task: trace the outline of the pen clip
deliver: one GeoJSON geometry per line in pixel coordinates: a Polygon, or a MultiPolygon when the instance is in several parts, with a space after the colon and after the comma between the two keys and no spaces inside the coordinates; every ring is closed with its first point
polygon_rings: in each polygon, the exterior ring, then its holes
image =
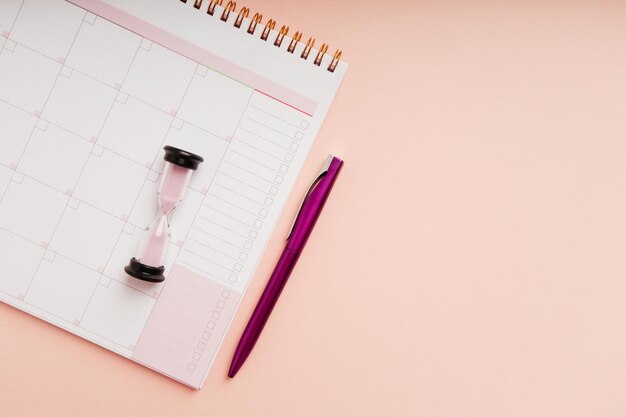
{"type": "Polygon", "coordinates": [[[286,240],[289,240],[302,210],[308,198],[319,183],[327,174],[330,166],[334,157],[333,155],[329,155],[325,163],[320,172],[310,186],[301,203],[300,208],[292,224],[288,235],[286,240]]]}

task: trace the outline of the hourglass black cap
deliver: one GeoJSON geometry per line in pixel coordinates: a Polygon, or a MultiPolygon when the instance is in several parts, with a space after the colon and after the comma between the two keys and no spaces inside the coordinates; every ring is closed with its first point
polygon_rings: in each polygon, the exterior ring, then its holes
{"type": "Polygon", "coordinates": [[[133,277],[144,281],[151,282],[162,282],[166,279],[164,275],[165,267],[163,266],[155,267],[141,263],[140,261],[133,257],[128,264],[124,269],[127,274],[133,277]]]}
{"type": "Polygon", "coordinates": [[[164,157],[165,161],[169,162],[187,169],[196,170],[198,167],[204,160],[201,156],[192,153],[169,145],[163,148],[165,152],[165,156],[164,157]]]}

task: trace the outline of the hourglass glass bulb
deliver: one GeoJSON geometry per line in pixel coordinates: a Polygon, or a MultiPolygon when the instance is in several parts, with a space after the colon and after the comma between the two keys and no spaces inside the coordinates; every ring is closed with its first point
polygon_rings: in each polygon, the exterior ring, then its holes
{"type": "Polygon", "coordinates": [[[128,265],[124,268],[126,273],[132,277],[151,282],[162,282],[165,278],[164,274],[165,270],[164,261],[170,241],[170,223],[174,210],[182,201],[193,173],[203,161],[202,157],[171,146],[165,146],[165,166],[162,174],[157,193],[158,201],[158,210],[156,218],[146,229],[137,255],[131,259],[128,265]]]}

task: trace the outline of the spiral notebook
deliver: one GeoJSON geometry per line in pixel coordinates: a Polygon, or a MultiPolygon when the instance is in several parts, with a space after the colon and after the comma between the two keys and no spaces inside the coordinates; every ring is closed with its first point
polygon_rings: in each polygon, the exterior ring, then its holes
{"type": "Polygon", "coordinates": [[[341,81],[348,67],[330,47],[233,2],[168,0],[3,0],[0,4],[0,300],[190,386],[201,387],[341,81]],[[185,198],[175,215],[164,284],[150,284],[128,277],[123,270],[156,210],[156,189],[163,167],[163,145],[173,145],[201,155],[205,160],[193,177],[185,198]]]}

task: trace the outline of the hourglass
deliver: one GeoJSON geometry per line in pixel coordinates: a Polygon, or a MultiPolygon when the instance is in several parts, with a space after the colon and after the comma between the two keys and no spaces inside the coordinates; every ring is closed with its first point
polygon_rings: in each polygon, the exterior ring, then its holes
{"type": "Polygon", "coordinates": [[[162,282],[165,278],[165,258],[170,241],[170,224],[174,211],[183,199],[193,173],[204,160],[201,156],[170,146],[164,146],[164,152],[165,167],[162,174],[157,193],[158,203],[158,209],[156,217],[145,230],[137,255],[131,259],[129,263],[124,269],[127,274],[138,279],[150,282],[162,282]]]}

